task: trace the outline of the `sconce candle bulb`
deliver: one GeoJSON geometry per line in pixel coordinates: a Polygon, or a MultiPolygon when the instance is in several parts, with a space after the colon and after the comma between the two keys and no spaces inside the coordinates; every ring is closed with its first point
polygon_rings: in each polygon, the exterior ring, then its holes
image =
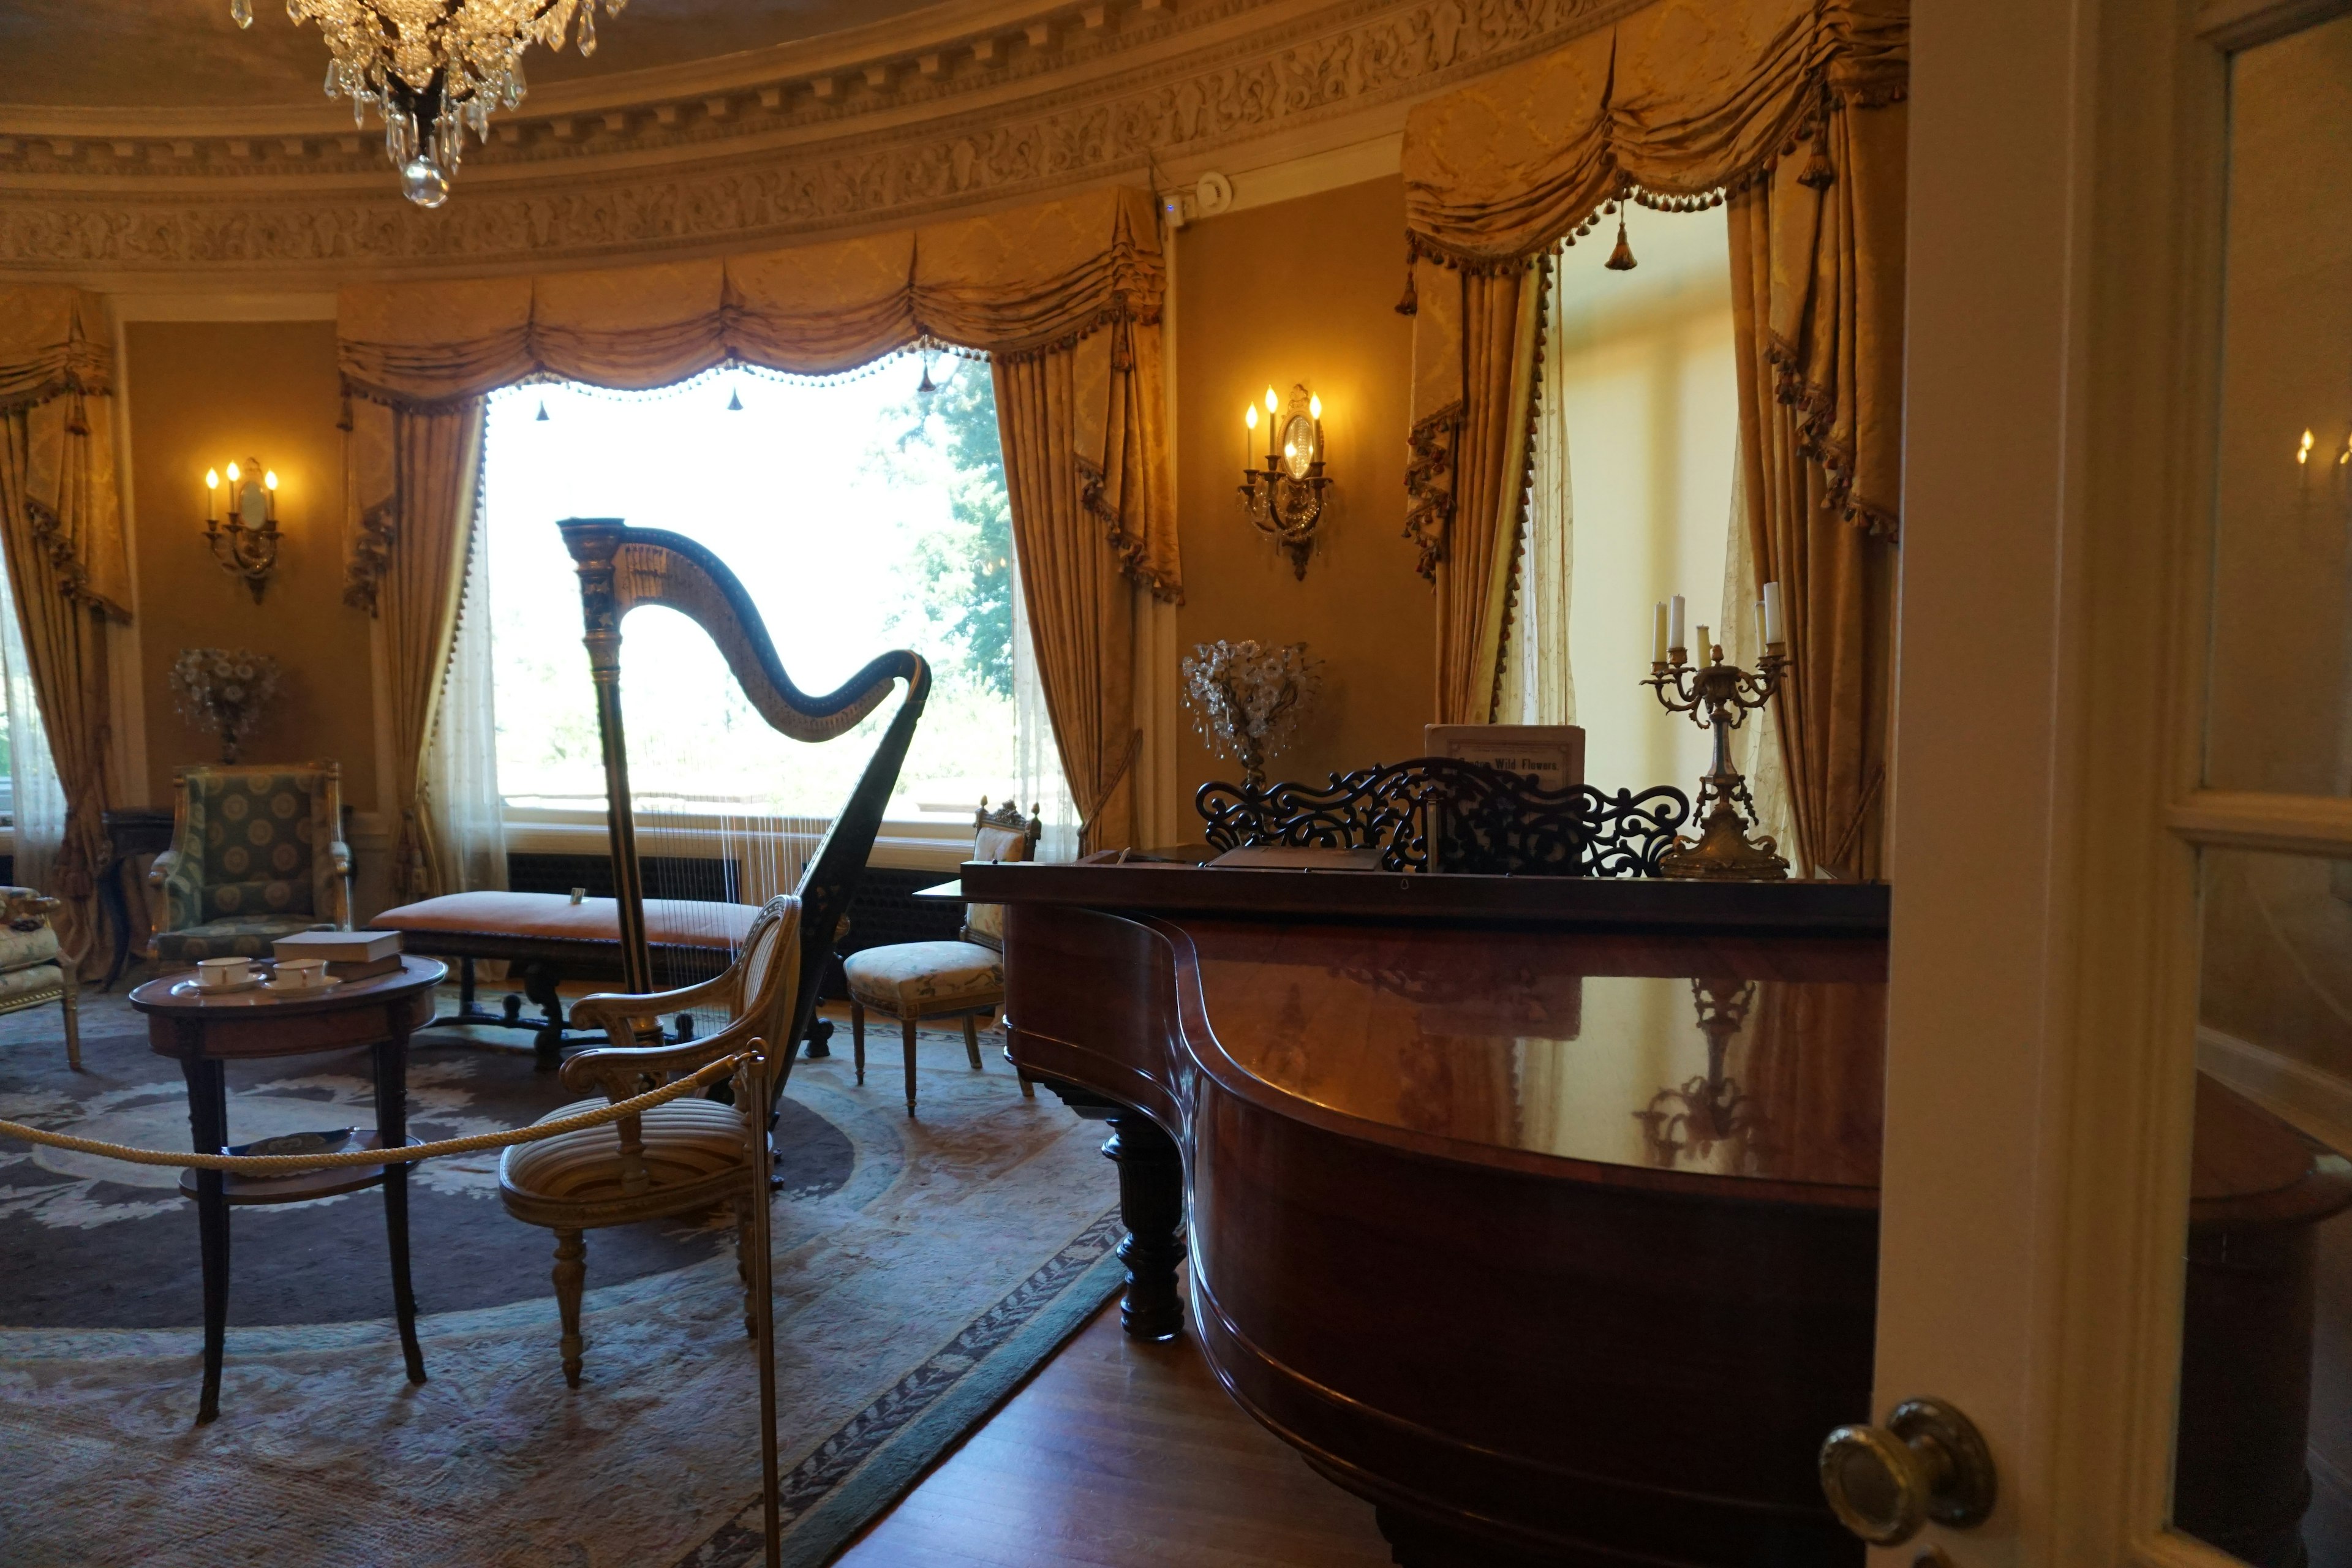
{"type": "Polygon", "coordinates": [[[1321,401],[1301,385],[1295,387],[1286,417],[1273,387],[1267,388],[1268,445],[1263,469],[1255,467],[1252,450],[1258,419],[1255,405],[1245,408],[1245,459],[1239,496],[1247,517],[1291,556],[1296,575],[1302,580],[1323,510],[1328,480],[1323,473],[1325,452],[1320,423],[1321,401]]]}
{"type": "Polygon", "coordinates": [[[279,538],[276,510],[278,475],[255,458],[241,466],[234,461],[226,466],[229,488],[227,521],[224,527],[218,513],[219,473],[208,468],[205,475],[207,494],[205,534],[209,547],[225,570],[245,581],[257,605],[276,564],[279,538]],[[247,479],[247,472],[258,473],[258,479],[247,479]]]}

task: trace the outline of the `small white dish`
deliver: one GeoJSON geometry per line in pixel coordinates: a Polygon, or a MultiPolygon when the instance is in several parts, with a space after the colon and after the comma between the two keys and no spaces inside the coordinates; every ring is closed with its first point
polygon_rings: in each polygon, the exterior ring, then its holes
{"type": "Polygon", "coordinates": [[[274,994],[284,995],[299,995],[322,993],[344,984],[340,978],[329,976],[310,984],[299,984],[273,979],[268,982],[264,988],[274,994]]]}
{"type": "Polygon", "coordinates": [[[255,973],[241,981],[226,984],[206,985],[194,979],[186,979],[174,984],[172,994],[176,996],[192,995],[226,995],[259,988],[264,984],[264,976],[255,973]]]}

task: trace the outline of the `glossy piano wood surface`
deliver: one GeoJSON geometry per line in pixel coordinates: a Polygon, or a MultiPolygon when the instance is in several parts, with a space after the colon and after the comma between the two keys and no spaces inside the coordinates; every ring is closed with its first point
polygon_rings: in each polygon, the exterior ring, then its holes
{"type": "Polygon", "coordinates": [[[1412,931],[1187,920],[1171,941],[1189,942],[1209,1031],[1230,1066],[1270,1092],[1370,1124],[1360,1134],[1538,1173],[1553,1161],[1845,1191],[1806,1194],[1816,1201],[1869,1203],[1877,1182],[1885,1007],[1883,948],[1874,943],[1437,930],[1412,931]],[[1806,1086],[1837,1085],[1836,1103],[1825,1106],[1806,1086]]]}
{"type": "Polygon", "coordinates": [[[1016,902],[1008,909],[1008,1029],[1013,1058],[1031,1072],[1144,1110],[1176,1147],[1189,1186],[1194,1328],[1212,1367],[1242,1405],[1334,1479],[1372,1500],[1407,1563],[1859,1563],[1860,1547],[1827,1514],[1811,1455],[1830,1427],[1867,1415],[1875,1270],[1874,1176],[1885,949],[1874,941],[1375,927],[1139,915],[1016,902]]]}
{"type": "MultiPolygon", "coordinates": [[[[1115,908],[1087,908],[1068,867],[1038,900],[1008,902],[1006,1026],[1013,1060],[1078,1104],[1109,1115],[1129,1230],[1129,1331],[1150,1338],[1176,1330],[1175,1265],[1192,1258],[1192,1330],[1225,1389],[1331,1479],[1369,1500],[1407,1568],[1860,1565],[1864,1552],[1823,1505],[1813,1458],[1831,1428],[1871,1415],[1885,1013],[1883,935],[1840,921],[1779,937],[1749,916],[1612,928],[1586,913],[1560,924],[1371,918],[1328,890],[1326,918],[1249,917],[1198,891],[1155,913],[1118,884],[1115,908]]],[[[2219,1353],[2185,1369],[2183,1420],[2215,1428],[2249,1380],[2289,1380],[2309,1347],[2292,1310],[2308,1292],[2308,1226],[2352,1199],[2352,1175],[2325,1164],[2266,1111],[2201,1085],[2188,1311],[2220,1317],[2219,1353]],[[2300,1226],[2262,1292],[2212,1261],[2300,1226]]],[[[2297,1443],[2233,1444],[2181,1490],[2220,1529],[2286,1484],[2297,1443]]]]}

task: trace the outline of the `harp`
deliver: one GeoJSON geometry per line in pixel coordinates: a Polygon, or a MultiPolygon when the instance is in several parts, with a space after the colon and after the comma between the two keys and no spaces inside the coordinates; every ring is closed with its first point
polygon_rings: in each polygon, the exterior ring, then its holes
{"type": "Polygon", "coordinates": [[[829,824],[803,875],[799,997],[789,1040],[769,1044],[782,1052],[773,1081],[779,1088],[797,1044],[807,1033],[837,927],[855,894],[929,693],[930,668],[920,656],[904,649],[877,656],[833,692],[813,696],[801,690],[786,672],[753,602],[733,573],[709,549],[671,531],[630,527],[615,519],[570,519],[557,525],[577,566],[607,787],[609,831],[625,986],[635,994],[655,990],[645,919],[642,868],[638,858],[620,688],[622,622],[634,608],[654,605],[679,611],[709,636],[754,710],[769,726],[796,742],[823,742],[844,734],[880,706],[899,679],[908,689],[845,805],[829,824]]]}

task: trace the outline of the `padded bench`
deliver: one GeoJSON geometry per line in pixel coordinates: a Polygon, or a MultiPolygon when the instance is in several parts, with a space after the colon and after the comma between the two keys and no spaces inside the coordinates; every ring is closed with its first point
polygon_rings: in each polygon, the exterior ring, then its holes
{"type": "MultiPolygon", "coordinates": [[[[401,931],[404,952],[459,961],[459,1011],[435,1022],[528,1028],[537,1035],[536,1047],[542,1066],[554,1066],[567,1043],[602,1044],[602,1036],[569,1043],[557,984],[562,981],[618,982],[624,973],[616,900],[591,897],[574,904],[568,895],[488,890],[440,896],[385,910],[370,921],[367,929],[401,931]],[[522,982],[523,995],[508,994],[501,1013],[484,1011],[476,1003],[476,961],[506,960],[522,982]],[[520,1013],[525,997],[541,1008],[542,1019],[526,1023],[520,1013]]],[[[756,906],[656,898],[644,902],[648,944],[656,968],[673,986],[721,973],[760,912],[756,906]]],[[[681,1015],[681,1038],[692,1025],[681,1015]]]]}

